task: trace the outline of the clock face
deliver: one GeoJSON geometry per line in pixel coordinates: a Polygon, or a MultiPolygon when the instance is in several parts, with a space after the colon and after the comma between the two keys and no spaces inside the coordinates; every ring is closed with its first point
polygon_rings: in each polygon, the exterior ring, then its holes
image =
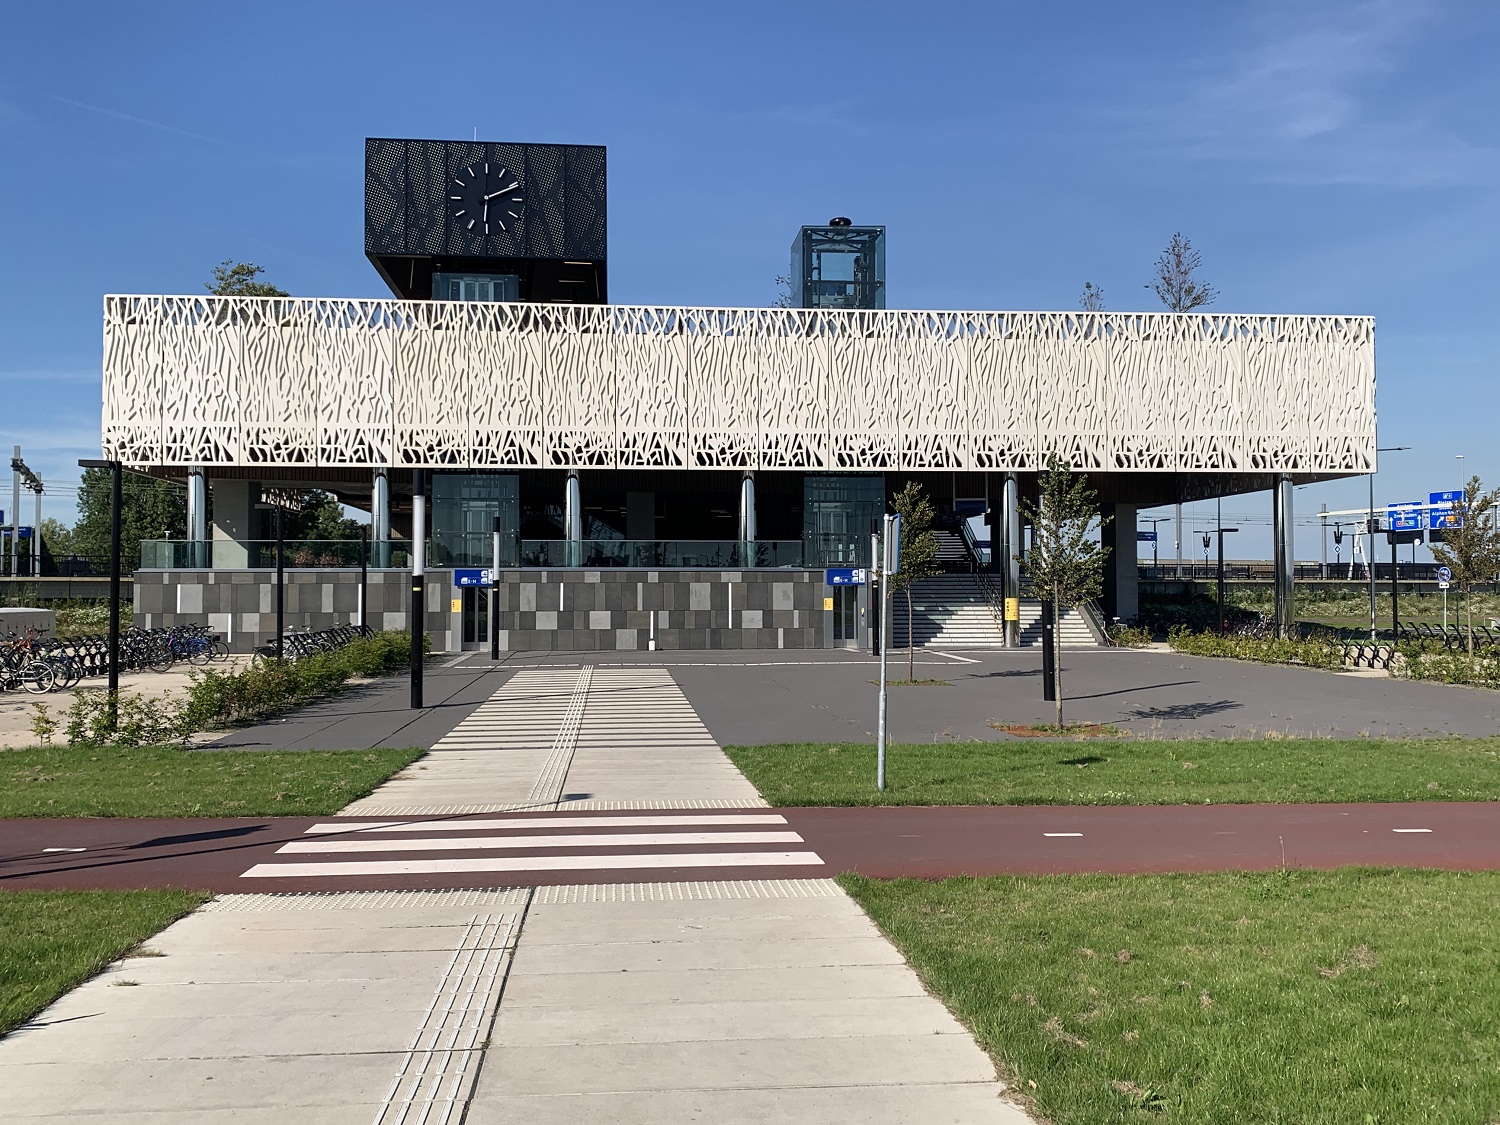
{"type": "Polygon", "coordinates": [[[449,214],[461,229],[480,235],[505,232],[514,228],[521,218],[523,198],[518,175],[506,168],[494,163],[478,161],[459,169],[450,179],[447,190],[449,214]]]}

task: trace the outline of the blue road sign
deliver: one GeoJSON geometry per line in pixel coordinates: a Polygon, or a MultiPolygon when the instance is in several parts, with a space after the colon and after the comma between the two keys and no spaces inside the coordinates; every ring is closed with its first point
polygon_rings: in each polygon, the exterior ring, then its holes
{"type": "Polygon", "coordinates": [[[1137,531],[1137,542],[1157,542],[1158,537],[1158,533],[1154,531],[1137,531]]]}
{"type": "Polygon", "coordinates": [[[491,578],[491,570],[487,568],[474,568],[466,569],[460,568],[454,570],[454,584],[458,587],[487,587],[492,585],[491,578]]]}
{"type": "Polygon", "coordinates": [[[828,586],[855,586],[867,584],[867,571],[862,568],[828,568],[825,572],[825,581],[828,586]]]}
{"type": "Polygon", "coordinates": [[[1446,590],[1450,587],[1452,579],[1452,573],[1450,568],[1446,566],[1440,566],[1437,571],[1438,588],[1441,590],[1446,590]]]}
{"type": "Polygon", "coordinates": [[[1434,530],[1460,527],[1460,521],[1452,509],[1455,503],[1462,504],[1466,498],[1465,490],[1451,490],[1442,492],[1429,493],[1429,528],[1434,530]]]}
{"type": "Polygon", "coordinates": [[[1406,502],[1387,506],[1387,530],[1395,532],[1402,531],[1415,531],[1422,530],[1424,526],[1424,505],[1420,502],[1406,502]]]}

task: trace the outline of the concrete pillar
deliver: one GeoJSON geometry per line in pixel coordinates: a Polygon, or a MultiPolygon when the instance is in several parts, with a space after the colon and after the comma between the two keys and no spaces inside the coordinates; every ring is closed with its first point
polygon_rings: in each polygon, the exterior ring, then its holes
{"type": "Polygon", "coordinates": [[[1109,549],[1103,565],[1103,588],[1101,602],[1106,618],[1133,619],[1139,614],[1137,549],[1136,544],[1137,506],[1129,504],[1102,505],[1104,514],[1112,517],[1102,531],[1102,541],[1109,549]]]}
{"type": "Polygon", "coordinates": [[[1295,554],[1293,511],[1293,483],[1289,477],[1283,476],[1277,484],[1273,493],[1273,518],[1275,593],[1275,607],[1278,635],[1284,638],[1290,636],[1295,622],[1294,576],[1295,554]]]}
{"type": "Polygon", "coordinates": [[[187,566],[201,568],[209,565],[207,542],[208,538],[207,485],[204,471],[201,466],[189,466],[187,480],[187,539],[189,543],[189,556],[187,566]]]}
{"type": "Polygon", "coordinates": [[[388,469],[378,468],[374,470],[371,511],[372,515],[371,530],[373,565],[378,568],[390,568],[391,511],[388,469]]]}
{"type": "MultiPolygon", "coordinates": [[[[1014,472],[1006,475],[1003,497],[1002,516],[1004,527],[1003,563],[1004,571],[1004,597],[1011,598],[1020,598],[1020,557],[1022,545],[1021,526],[1021,515],[1019,507],[1018,483],[1014,472]]],[[[1020,647],[1020,626],[1018,621],[1008,621],[1005,630],[1005,642],[1007,647],[1020,647]]]]}
{"type": "Polygon", "coordinates": [[[739,538],[742,542],[753,543],[757,538],[756,503],[754,478],[752,472],[746,471],[742,478],[740,491],[739,538]]]}
{"type": "Polygon", "coordinates": [[[582,515],[580,485],[577,470],[569,470],[567,474],[564,512],[564,525],[565,539],[568,545],[566,549],[566,565],[574,567],[582,565],[582,515]]]}
{"type": "Polygon", "coordinates": [[[236,479],[215,478],[207,482],[212,494],[213,521],[212,530],[214,566],[220,568],[243,568],[249,566],[249,549],[247,545],[253,537],[256,494],[252,482],[236,479]]]}

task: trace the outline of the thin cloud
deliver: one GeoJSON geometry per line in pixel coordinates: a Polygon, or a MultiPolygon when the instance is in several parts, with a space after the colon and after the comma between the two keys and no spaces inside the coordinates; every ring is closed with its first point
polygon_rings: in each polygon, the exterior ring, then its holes
{"type": "Polygon", "coordinates": [[[1249,48],[1205,61],[1177,88],[1153,87],[1147,94],[1153,105],[1123,111],[1123,118],[1133,125],[1131,143],[1164,147],[1202,161],[1247,166],[1254,180],[1295,184],[1360,184],[1407,188],[1454,184],[1500,183],[1500,151],[1470,142],[1409,109],[1389,110],[1387,86],[1402,73],[1408,46],[1434,15],[1432,5],[1373,0],[1324,10],[1322,22],[1309,26],[1309,9],[1298,5],[1249,48]]]}
{"type": "Polygon", "coordinates": [[[49,95],[56,101],[77,108],[142,126],[212,144],[228,147],[235,147],[232,142],[191,131],[166,123],[129,114],[116,110],[78,101],[57,95],[49,95]]]}

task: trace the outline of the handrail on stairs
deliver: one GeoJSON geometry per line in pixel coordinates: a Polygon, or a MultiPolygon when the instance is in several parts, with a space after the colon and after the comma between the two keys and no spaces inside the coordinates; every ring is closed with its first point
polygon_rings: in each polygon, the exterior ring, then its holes
{"type": "Polygon", "coordinates": [[[965,547],[971,573],[983,593],[993,619],[1002,636],[1007,632],[1004,617],[1003,595],[983,565],[980,549],[967,520],[960,522],[961,537],[965,547]]]}

